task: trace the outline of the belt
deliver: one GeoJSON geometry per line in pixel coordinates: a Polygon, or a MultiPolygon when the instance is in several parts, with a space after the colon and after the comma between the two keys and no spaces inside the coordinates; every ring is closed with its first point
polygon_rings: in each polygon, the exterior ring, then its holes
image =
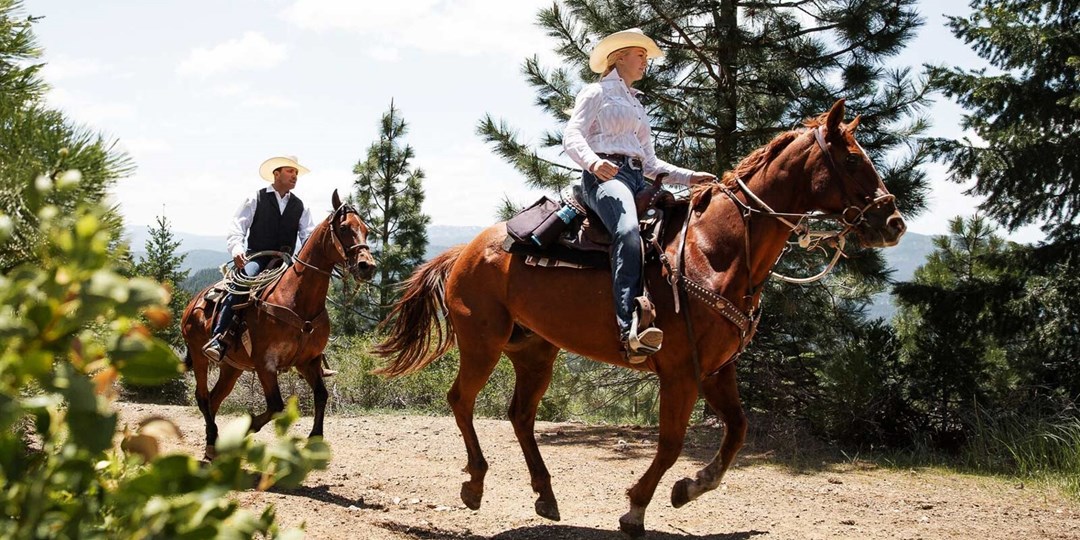
{"type": "Polygon", "coordinates": [[[629,156],[621,154],[615,154],[597,153],[597,156],[603,159],[613,161],[619,164],[626,164],[635,170],[641,170],[643,166],[642,160],[640,158],[633,156],[629,156]]]}

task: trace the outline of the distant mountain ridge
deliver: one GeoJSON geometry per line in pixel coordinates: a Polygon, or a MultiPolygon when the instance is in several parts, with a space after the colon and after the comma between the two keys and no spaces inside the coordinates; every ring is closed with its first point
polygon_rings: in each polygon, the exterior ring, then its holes
{"type": "MultiPolygon", "coordinates": [[[[173,230],[173,237],[180,242],[179,252],[186,255],[182,268],[194,272],[206,268],[219,266],[229,261],[230,257],[226,250],[226,240],[224,235],[200,235],[173,230]]],[[[470,241],[485,228],[480,226],[458,226],[434,225],[427,228],[429,242],[425,254],[425,259],[429,259],[452,246],[470,241]]],[[[150,235],[146,227],[128,227],[124,230],[133,254],[137,259],[145,254],[145,244],[150,235]]]]}
{"type": "MultiPolygon", "coordinates": [[[[186,254],[182,267],[193,275],[209,267],[215,269],[231,259],[225,249],[225,236],[198,235],[173,230],[174,237],[181,242],[180,252],[186,254]]],[[[910,281],[918,267],[925,263],[926,258],[934,249],[932,236],[908,232],[901,239],[897,246],[882,250],[886,263],[895,270],[891,278],[897,282],[910,281]]],[[[430,259],[452,246],[470,241],[485,228],[480,226],[458,226],[434,225],[428,228],[429,243],[425,253],[425,259],[430,259]]],[[[895,311],[890,294],[888,290],[875,296],[868,314],[871,318],[891,318],[895,311]]],[[[143,248],[149,235],[146,228],[129,227],[126,231],[134,256],[138,258],[144,254],[143,248]]],[[[202,282],[210,274],[204,273],[202,282]]]]}

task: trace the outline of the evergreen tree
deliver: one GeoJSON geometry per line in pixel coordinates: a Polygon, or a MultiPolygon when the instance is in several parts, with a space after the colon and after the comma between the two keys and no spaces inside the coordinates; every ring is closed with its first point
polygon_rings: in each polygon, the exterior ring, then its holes
{"type": "Polygon", "coordinates": [[[370,228],[369,241],[378,264],[375,285],[377,292],[371,300],[375,305],[364,309],[378,320],[382,320],[397,296],[396,286],[400,281],[409,276],[414,268],[422,262],[427,243],[426,228],[431,219],[420,211],[425,196],[422,184],[425,175],[421,169],[411,167],[410,161],[415,156],[412,147],[403,142],[408,130],[404,119],[391,100],[390,109],[381,117],[379,139],[368,148],[367,156],[354,167],[357,208],[370,228]]]}
{"type": "MultiPolygon", "coordinates": [[[[144,245],[145,253],[133,266],[131,275],[149,278],[161,284],[170,293],[167,307],[170,317],[168,324],[161,325],[155,329],[156,336],[176,349],[181,349],[185,346],[180,327],[180,319],[192,295],[179,286],[188,278],[189,271],[180,269],[187,255],[176,253],[181,243],[173,236],[170,224],[165,215],[157,216],[157,227],[148,227],[149,236],[144,245]]],[[[159,385],[132,385],[125,382],[123,386],[125,398],[130,400],[182,404],[187,404],[187,386],[182,376],[177,376],[159,385]]]]}
{"type": "Polygon", "coordinates": [[[179,286],[188,278],[189,271],[180,269],[187,255],[176,253],[182,243],[173,236],[170,223],[165,216],[161,215],[156,218],[157,227],[148,227],[149,237],[145,243],[145,255],[140,257],[134,268],[135,274],[153,279],[165,286],[171,293],[169,307],[173,317],[173,322],[160,337],[167,342],[178,347],[183,345],[179,329],[179,320],[191,296],[179,286]]]}
{"type": "Polygon", "coordinates": [[[956,218],[950,222],[950,235],[934,238],[936,250],[916,272],[913,282],[899,284],[894,290],[899,305],[898,334],[903,343],[904,370],[908,384],[907,397],[909,404],[921,413],[922,424],[918,431],[933,435],[939,444],[951,447],[964,439],[973,410],[997,406],[1014,384],[1005,347],[1013,333],[1011,318],[1006,313],[1010,302],[1021,295],[1023,288],[1016,275],[998,263],[1011,249],[985,218],[975,216],[968,220],[956,218]]]}
{"type": "Polygon", "coordinates": [[[1080,109],[1080,4],[1075,0],[971,0],[972,13],[966,17],[951,17],[949,25],[954,33],[997,70],[992,72],[939,66],[930,68],[933,84],[968,110],[961,125],[972,132],[974,140],[931,140],[935,158],[948,162],[952,178],[958,182],[976,181],[970,192],[985,197],[980,208],[1010,229],[1043,220],[1045,231],[1056,237],[1075,235],[1080,224],[1080,109]]]}
{"type": "MultiPolygon", "coordinates": [[[[131,161],[100,135],[74,123],[58,111],[48,109],[43,103],[43,96],[47,88],[38,75],[40,51],[35,42],[32,26],[37,19],[22,14],[21,2],[14,0],[0,0],[0,134],[0,214],[12,229],[12,239],[0,254],[0,271],[7,271],[21,263],[34,261],[40,245],[44,240],[39,231],[40,217],[29,210],[33,205],[27,203],[38,196],[63,213],[71,213],[79,202],[97,202],[103,200],[107,190],[115,181],[133,171],[131,161]],[[47,186],[62,183],[74,189],[33,190],[33,186],[47,186]]],[[[115,242],[122,228],[121,218],[114,210],[103,217],[115,242]]]]}
{"type": "MultiPolygon", "coordinates": [[[[846,98],[849,110],[862,116],[857,136],[904,212],[912,215],[925,208],[926,179],[919,167],[927,157],[923,148],[908,142],[928,127],[921,113],[927,101],[927,87],[906,68],[888,70],[883,63],[901,50],[923,22],[914,9],[915,0],[827,0],[812,2],[769,3],[733,0],[688,1],[684,0],[563,0],[540,12],[538,22],[556,42],[555,49],[566,64],[553,69],[542,66],[537,56],[524,61],[523,72],[536,91],[536,104],[548,112],[559,129],[542,134],[537,147],[526,145],[508,122],[486,115],[476,130],[535,187],[555,190],[579,180],[580,172],[552,156],[561,150],[561,132],[581,85],[598,79],[587,67],[592,43],[613,32],[638,26],[666,52],[664,60],[654,61],[639,85],[652,121],[657,155],[674,164],[718,174],[733,167],[741,158],[775,136],[828,109],[837,98],[846,98]]],[[[800,415],[808,403],[823,398],[819,377],[859,325],[870,294],[883,288],[888,274],[877,252],[849,247],[849,257],[824,284],[794,287],[770,281],[763,300],[764,316],[753,346],[739,359],[744,398],[748,406],[800,415]]],[[[780,269],[795,275],[820,262],[795,251],[786,256],[780,269]]]]}

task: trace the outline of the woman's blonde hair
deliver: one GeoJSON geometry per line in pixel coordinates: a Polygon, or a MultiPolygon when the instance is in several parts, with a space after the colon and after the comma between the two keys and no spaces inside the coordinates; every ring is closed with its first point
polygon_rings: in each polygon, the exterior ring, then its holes
{"type": "Polygon", "coordinates": [[[632,48],[641,48],[632,46],[630,47],[625,47],[614,51],[609,54],[606,59],[607,65],[600,77],[601,80],[608,75],[615,67],[617,61],[627,54],[632,48]]]}

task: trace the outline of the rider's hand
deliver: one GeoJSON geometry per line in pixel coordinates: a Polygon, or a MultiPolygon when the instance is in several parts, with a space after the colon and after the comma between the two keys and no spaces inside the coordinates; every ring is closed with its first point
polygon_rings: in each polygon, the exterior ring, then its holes
{"type": "Polygon", "coordinates": [[[602,181],[608,181],[615,177],[619,170],[617,166],[608,160],[602,159],[593,166],[593,167],[591,172],[602,181]]]}
{"type": "Polygon", "coordinates": [[[235,255],[233,259],[234,264],[237,269],[242,269],[246,263],[246,258],[242,255],[235,255]]]}
{"type": "Polygon", "coordinates": [[[693,185],[706,182],[714,181],[718,178],[715,175],[707,172],[698,171],[693,173],[690,178],[689,184],[693,185]]]}

